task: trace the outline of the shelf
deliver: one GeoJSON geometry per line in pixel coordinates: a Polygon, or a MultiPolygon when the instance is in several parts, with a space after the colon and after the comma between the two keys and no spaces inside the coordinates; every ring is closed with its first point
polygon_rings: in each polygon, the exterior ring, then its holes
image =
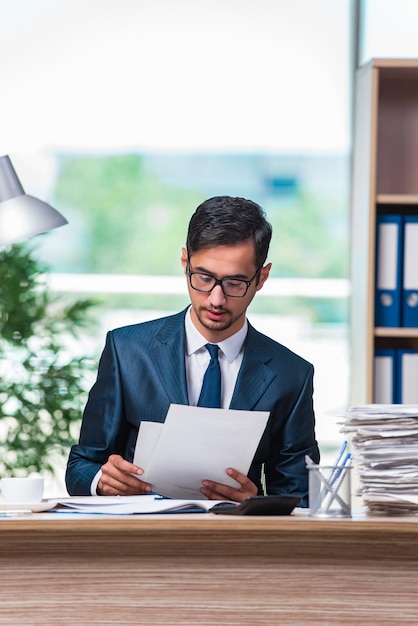
{"type": "Polygon", "coordinates": [[[418,194],[377,194],[377,204],[400,205],[418,205],[418,194]]]}
{"type": "Polygon", "coordinates": [[[418,328],[404,328],[382,327],[376,327],[374,330],[375,337],[400,338],[418,338],[418,328]]]}

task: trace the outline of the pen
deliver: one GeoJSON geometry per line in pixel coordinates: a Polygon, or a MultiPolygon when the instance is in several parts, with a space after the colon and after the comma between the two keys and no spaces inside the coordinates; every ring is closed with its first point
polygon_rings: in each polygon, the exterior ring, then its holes
{"type": "Polygon", "coordinates": [[[351,454],[348,453],[344,459],[341,466],[339,467],[336,475],[333,482],[334,484],[332,490],[330,491],[328,503],[325,509],[325,512],[329,510],[332,503],[336,498],[338,499],[340,504],[344,510],[348,513],[349,509],[348,505],[339,497],[338,492],[344,480],[346,474],[351,464],[351,454]]]}
{"type": "Polygon", "coordinates": [[[346,439],[342,444],[332,470],[328,479],[331,485],[337,477],[333,475],[337,472],[339,464],[347,447],[348,443],[346,439]]]}
{"type": "Polygon", "coordinates": [[[346,440],[342,443],[342,444],[336,460],[335,465],[338,465],[347,447],[348,443],[346,440]]]}
{"type": "MultiPolygon", "coordinates": [[[[336,460],[333,465],[333,468],[328,479],[328,481],[332,480],[333,474],[336,470],[336,466],[338,466],[343,455],[347,447],[348,443],[346,439],[341,446],[341,447],[338,453],[336,460]]],[[[305,455],[305,461],[307,465],[314,465],[315,463],[312,458],[308,455],[305,455]]]]}

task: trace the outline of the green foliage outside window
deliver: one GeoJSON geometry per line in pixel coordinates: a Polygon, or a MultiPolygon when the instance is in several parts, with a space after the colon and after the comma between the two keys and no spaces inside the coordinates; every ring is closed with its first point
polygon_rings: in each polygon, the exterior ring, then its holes
{"type": "MultiPolygon", "coordinates": [[[[151,166],[146,156],[138,154],[100,156],[64,155],[59,158],[56,183],[54,191],[54,203],[70,220],[73,235],[70,250],[55,256],[53,271],[110,274],[181,275],[180,252],[185,240],[188,222],[195,207],[206,198],[217,193],[241,194],[245,181],[241,180],[242,186],[225,188],[212,184],[210,192],[196,181],[195,185],[176,185],[158,176],[151,166]]],[[[345,278],[348,274],[348,257],[347,214],[341,193],[315,194],[302,187],[291,194],[280,198],[266,191],[253,199],[261,203],[273,225],[273,239],[268,258],[272,263],[271,277],[301,278],[345,278]]],[[[259,298],[252,304],[256,311],[268,313],[301,315],[315,322],[347,321],[347,302],[336,299],[277,299],[259,298]]],[[[125,296],[118,294],[105,297],[108,308],[169,309],[185,306],[186,302],[179,297],[175,303],[172,296],[160,295],[125,296]]],[[[223,160],[226,168],[234,169],[234,156],[223,160]]],[[[203,164],[198,172],[203,176],[203,164]]]]}
{"type": "Polygon", "coordinates": [[[54,201],[68,218],[73,228],[73,233],[79,224],[78,237],[72,240],[71,261],[66,263],[64,257],[57,260],[55,271],[126,274],[175,275],[179,271],[181,246],[185,243],[187,225],[192,211],[204,198],[200,192],[182,189],[163,183],[145,167],[143,158],[138,154],[103,157],[64,156],[60,159],[58,176],[54,192],[54,201]]]}
{"type": "MultiPolygon", "coordinates": [[[[77,241],[71,242],[78,255],[69,262],[64,257],[56,260],[55,271],[167,275],[177,275],[179,267],[180,248],[185,241],[187,227],[192,211],[208,196],[197,184],[192,188],[179,187],[162,180],[147,165],[146,157],[137,154],[100,157],[76,156],[62,156],[59,160],[59,167],[53,200],[71,220],[73,231],[79,226],[77,241]]],[[[272,275],[292,277],[346,277],[348,261],[347,223],[342,200],[313,194],[302,188],[291,196],[280,198],[267,194],[263,199],[253,198],[262,204],[273,227],[273,238],[269,259],[273,262],[272,275]]]]}

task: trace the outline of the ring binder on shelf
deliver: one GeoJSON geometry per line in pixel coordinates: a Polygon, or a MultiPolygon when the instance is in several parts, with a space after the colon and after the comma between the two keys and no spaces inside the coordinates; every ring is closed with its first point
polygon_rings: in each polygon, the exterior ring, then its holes
{"type": "Polygon", "coordinates": [[[381,215],[377,217],[376,231],[376,287],[375,310],[375,326],[396,327],[401,326],[401,289],[403,246],[403,220],[401,215],[381,215]]]}
{"type": "Polygon", "coordinates": [[[399,393],[397,403],[404,404],[418,404],[418,350],[399,350],[398,367],[398,387],[399,393]]]}
{"type": "Polygon", "coordinates": [[[402,325],[405,327],[418,327],[418,216],[405,216],[404,233],[404,251],[403,274],[402,297],[402,325]]]}
{"type": "Polygon", "coordinates": [[[397,350],[393,349],[375,350],[374,361],[374,385],[373,402],[377,404],[392,404],[397,402],[398,392],[398,377],[397,350]]]}

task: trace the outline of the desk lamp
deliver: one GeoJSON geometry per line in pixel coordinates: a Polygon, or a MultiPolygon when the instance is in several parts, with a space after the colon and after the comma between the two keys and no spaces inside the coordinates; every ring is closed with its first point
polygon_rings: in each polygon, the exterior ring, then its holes
{"type": "Polygon", "coordinates": [[[0,156],[0,246],[9,245],[69,223],[60,213],[48,204],[32,196],[25,193],[12,164],[9,156],[0,156]]]}

